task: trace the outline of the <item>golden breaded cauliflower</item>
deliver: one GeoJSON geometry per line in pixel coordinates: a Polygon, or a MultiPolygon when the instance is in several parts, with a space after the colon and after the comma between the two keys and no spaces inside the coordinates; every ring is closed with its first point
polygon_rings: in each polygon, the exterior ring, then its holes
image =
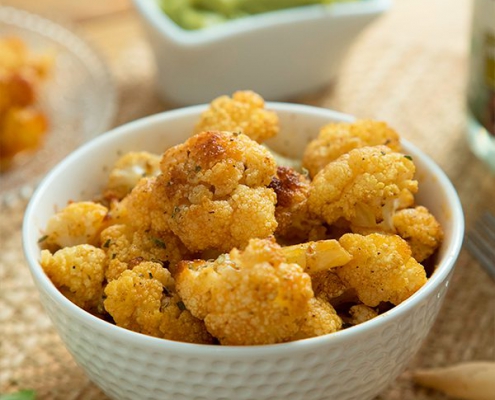
{"type": "Polygon", "coordinates": [[[369,120],[359,120],[352,123],[331,123],[322,127],[318,137],[309,143],[305,150],[302,161],[302,166],[309,171],[312,178],[330,162],[335,160],[342,155],[356,148],[368,146],[384,145],[395,151],[399,152],[401,149],[399,136],[397,132],[388,126],[385,122],[369,120]]]}
{"type": "Polygon", "coordinates": [[[119,277],[122,272],[133,267],[143,261],[153,261],[159,263],[168,269],[173,270],[177,262],[186,257],[187,253],[185,248],[176,236],[170,232],[157,232],[150,230],[144,231],[134,230],[130,226],[121,224],[108,227],[101,233],[100,244],[102,249],[106,252],[109,263],[106,273],[106,280],[111,281],[119,277]]]}
{"type": "Polygon", "coordinates": [[[443,231],[440,225],[434,216],[424,206],[416,206],[418,207],[401,210],[395,213],[393,217],[393,224],[397,234],[407,241],[411,248],[413,257],[419,262],[421,262],[433,254],[440,245],[443,239],[443,231]]]}
{"type": "Polygon", "coordinates": [[[334,269],[346,286],[355,289],[359,300],[366,305],[372,307],[378,306],[382,302],[389,302],[395,305],[399,304],[408,298],[426,283],[427,278],[424,268],[411,255],[411,251],[408,244],[403,239],[396,235],[389,235],[376,233],[365,236],[354,234],[345,234],[340,240],[341,245],[354,257],[348,264],[334,269]]]}
{"type": "Polygon", "coordinates": [[[93,202],[86,201],[82,202],[75,202],[70,204],[62,210],[51,216],[47,223],[45,234],[41,243],[43,247],[54,251],[60,248],[75,246],[81,244],[86,244],[97,245],[100,233],[108,224],[108,209],[104,206],[93,202]]]}
{"type": "Polygon", "coordinates": [[[309,307],[300,326],[300,328],[296,335],[291,338],[291,340],[298,340],[329,334],[337,331],[342,328],[342,319],[337,314],[332,305],[322,298],[315,297],[311,299],[310,298],[309,307]]]}
{"type": "Polygon", "coordinates": [[[263,98],[257,94],[251,91],[238,91],[233,94],[231,98],[224,96],[219,97],[211,102],[208,110],[202,113],[200,119],[195,128],[195,133],[199,133],[205,131],[222,131],[241,132],[260,143],[276,135],[279,130],[279,122],[277,114],[271,111],[266,110],[263,98]]]}
{"type": "Polygon", "coordinates": [[[147,152],[129,152],[117,160],[110,172],[106,188],[104,192],[104,198],[111,200],[115,199],[120,200],[126,196],[137,184],[142,177],[150,177],[158,175],[160,171],[160,163],[161,157],[157,155],[147,152]]]}
{"type": "Polygon", "coordinates": [[[174,292],[174,281],[169,271],[158,263],[150,262],[142,262],[130,270],[126,270],[116,279],[107,284],[105,291],[104,307],[112,317],[117,325],[140,333],[172,340],[207,344],[212,343],[212,338],[207,332],[202,321],[195,318],[186,310],[179,297],[174,292]]]}
{"type": "Polygon", "coordinates": [[[287,341],[297,333],[301,323],[307,314],[310,300],[313,296],[310,277],[296,264],[288,264],[280,247],[273,239],[252,239],[244,251],[234,249],[228,254],[221,255],[216,261],[197,260],[180,262],[176,281],[177,289],[186,306],[194,316],[203,319],[209,332],[224,345],[252,345],[276,343],[287,341]]]}
{"type": "Polygon", "coordinates": [[[45,272],[54,284],[67,298],[80,307],[89,311],[97,311],[99,305],[102,299],[104,279],[107,262],[106,256],[103,250],[87,244],[83,244],[71,247],[66,247],[57,251],[52,255],[49,250],[42,250],[40,263],[45,272]]]}
{"type": "Polygon", "coordinates": [[[308,178],[289,167],[277,166],[277,174],[272,180],[269,186],[275,191],[277,198],[277,202],[275,210],[275,215],[278,225],[274,235],[288,242],[312,240],[316,238],[323,237],[325,233],[325,229],[322,225],[322,221],[309,212],[308,201],[308,197],[310,186],[310,182],[308,178]]]}
{"type": "Polygon", "coordinates": [[[275,231],[277,224],[275,217],[276,194],[268,186],[276,172],[276,166],[272,156],[266,149],[245,135],[226,132],[203,132],[190,138],[184,143],[174,147],[165,152],[161,164],[162,174],[158,176],[153,191],[156,200],[165,209],[164,213],[169,227],[183,242],[189,250],[194,252],[212,248],[225,252],[235,247],[244,247],[252,237],[267,237],[275,231]]]}
{"type": "Polygon", "coordinates": [[[410,158],[398,153],[394,152],[385,146],[375,146],[355,149],[330,163],[316,175],[312,182],[308,200],[310,211],[322,218],[329,224],[336,222],[340,218],[344,218],[353,225],[361,227],[374,227],[381,223],[388,227],[392,225],[392,215],[399,205],[404,189],[414,194],[417,190],[418,184],[413,178],[416,169],[410,158]]]}

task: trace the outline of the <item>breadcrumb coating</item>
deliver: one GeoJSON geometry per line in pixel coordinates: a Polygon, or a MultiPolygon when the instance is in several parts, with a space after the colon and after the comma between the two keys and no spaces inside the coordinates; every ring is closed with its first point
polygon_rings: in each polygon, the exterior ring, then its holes
{"type": "Polygon", "coordinates": [[[167,220],[169,227],[183,242],[189,250],[194,252],[213,248],[225,253],[234,247],[244,247],[252,237],[267,237],[275,231],[277,224],[275,217],[276,194],[268,186],[276,172],[275,160],[266,149],[245,135],[226,132],[203,132],[190,138],[184,143],[168,150],[163,156],[161,164],[162,174],[157,178],[152,195],[164,210],[162,214],[167,220]]]}
{"type": "Polygon", "coordinates": [[[72,203],[52,216],[48,220],[42,243],[43,247],[51,250],[52,252],[60,248],[75,246],[81,244],[86,244],[97,245],[100,232],[109,224],[108,209],[103,205],[88,201],[72,203]]]}
{"type": "Polygon", "coordinates": [[[403,239],[396,235],[389,235],[376,233],[365,236],[354,234],[346,234],[340,240],[341,245],[354,257],[349,263],[342,267],[333,269],[347,286],[356,290],[359,300],[366,305],[372,307],[378,306],[382,302],[390,302],[395,305],[399,304],[415,293],[427,280],[424,268],[411,255],[411,251],[408,244],[403,239]]]}
{"type": "Polygon", "coordinates": [[[111,281],[119,277],[122,272],[128,269],[132,269],[136,265],[144,261],[152,261],[160,264],[168,269],[173,270],[178,261],[188,256],[188,254],[185,248],[175,235],[170,232],[158,232],[150,230],[144,231],[134,230],[131,226],[119,224],[108,227],[101,233],[100,242],[100,246],[105,252],[109,261],[108,267],[106,273],[106,280],[111,281]]]}
{"type": "Polygon", "coordinates": [[[419,263],[431,256],[440,245],[443,239],[443,231],[440,225],[434,216],[429,211],[426,207],[418,206],[417,207],[400,210],[393,215],[393,223],[398,235],[407,241],[411,248],[413,256],[419,263]]]}
{"type": "Polygon", "coordinates": [[[310,213],[308,205],[308,198],[310,186],[310,180],[304,175],[289,167],[278,166],[276,175],[272,180],[269,186],[276,192],[277,200],[275,211],[275,216],[278,224],[275,235],[279,238],[289,242],[298,242],[307,240],[314,237],[322,236],[325,229],[322,225],[322,221],[310,213]]]}
{"type": "Polygon", "coordinates": [[[387,125],[385,122],[369,120],[359,120],[352,123],[330,123],[321,128],[318,137],[309,143],[305,150],[302,161],[303,167],[307,169],[312,178],[330,162],[335,160],[342,155],[356,148],[368,146],[384,145],[397,152],[401,151],[400,139],[398,133],[387,125]]]}
{"type": "Polygon", "coordinates": [[[106,189],[104,191],[104,197],[109,200],[114,199],[121,200],[134,188],[143,177],[150,177],[158,175],[160,171],[160,163],[161,157],[157,155],[147,152],[129,152],[117,160],[110,173],[106,189]]]}
{"type": "Polygon", "coordinates": [[[296,335],[291,338],[291,340],[298,340],[329,334],[337,331],[342,328],[342,320],[338,315],[332,305],[322,298],[315,297],[309,300],[309,306],[305,316],[296,335]]]}
{"type": "Polygon", "coordinates": [[[66,247],[57,251],[53,254],[48,250],[41,250],[41,256],[40,263],[46,274],[57,288],[71,301],[83,309],[90,311],[96,311],[102,299],[104,279],[107,262],[106,256],[103,250],[87,244],[81,244],[76,246],[66,247]]]}
{"type": "Polygon", "coordinates": [[[203,318],[209,332],[224,345],[251,345],[277,343],[287,341],[298,332],[300,325],[307,313],[309,302],[313,295],[310,277],[296,264],[286,263],[283,251],[273,239],[252,239],[244,251],[234,249],[228,254],[224,254],[214,261],[184,261],[179,264],[179,272],[176,279],[177,289],[186,306],[196,317],[203,318]]]}
{"type": "Polygon", "coordinates": [[[195,128],[195,133],[199,133],[205,131],[222,131],[241,132],[260,143],[276,135],[279,130],[279,122],[277,114],[271,111],[265,110],[265,103],[262,97],[254,92],[250,91],[238,91],[233,94],[231,99],[227,96],[222,96],[217,98],[211,102],[209,108],[201,115],[200,119],[195,128]]]}
{"type": "Polygon", "coordinates": [[[158,263],[150,262],[142,262],[130,270],[126,270],[116,279],[107,284],[105,291],[106,298],[104,302],[105,309],[112,317],[117,325],[144,334],[179,341],[199,343],[212,343],[212,338],[206,331],[203,322],[190,315],[189,311],[185,310],[179,298],[174,292],[174,281],[168,270],[158,263]]]}
{"type": "Polygon", "coordinates": [[[415,171],[415,167],[411,159],[399,153],[394,152],[385,146],[375,146],[355,149],[330,163],[316,175],[312,182],[308,200],[310,210],[330,224],[343,217],[353,225],[360,227],[374,227],[381,223],[387,226],[392,226],[391,218],[406,190],[412,193],[417,192],[417,181],[413,179],[415,171]]]}

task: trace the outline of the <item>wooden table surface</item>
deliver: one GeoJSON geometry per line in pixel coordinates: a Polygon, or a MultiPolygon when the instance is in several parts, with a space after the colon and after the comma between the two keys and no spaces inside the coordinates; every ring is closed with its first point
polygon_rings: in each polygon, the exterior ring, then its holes
{"type": "MultiPolygon", "coordinates": [[[[467,70],[471,0],[396,0],[392,10],[367,29],[352,46],[333,85],[292,101],[334,109],[361,117],[385,120],[406,138],[426,152],[444,169],[459,193],[464,208],[467,230],[484,210],[495,212],[495,177],[470,151],[466,142],[465,93],[467,70]]],[[[20,232],[25,204],[16,204],[7,209],[0,209],[0,393],[26,388],[35,389],[39,399],[76,399],[103,400],[107,397],[88,380],[61,344],[39,302],[23,259],[20,232]]],[[[91,43],[108,64],[118,90],[118,110],[113,126],[174,107],[161,101],[155,91],[153,58],[135,12],[129,0],[95,0],[77,1],[55,0],[4,0],[0,4],[24,8],[68,24],[91,43]]],[[[416,368],[435,367],[470,360],[495,360],[495,284],[467,252],[463,249],[443,309],[430,335],[406,372],[377,399],[447,399],[440,394],[414,386],[410,378],[410,371],[416,368]]]]}

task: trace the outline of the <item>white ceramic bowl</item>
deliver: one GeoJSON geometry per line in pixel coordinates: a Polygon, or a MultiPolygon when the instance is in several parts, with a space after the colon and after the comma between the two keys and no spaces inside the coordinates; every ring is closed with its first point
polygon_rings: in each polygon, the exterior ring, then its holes
{"type": "Polygon", "coordinates": [[[339,3],[326,7],[319,5],[294,8],[246,17],[201,30],[189,31],[182,29],[162,12],[156,0],[133,0],[148,36],[156,60],[158,89],[164,100],[183,105],[205,103],[220,95],[233,92],[238,89],[250,89],[262,95],[265,99],[279,101],[320,88],[334,78],[341,60],[353,41],[368,24],[390,7],[391,0],[363,0],[347,3],[339,3]]]}
{"type": "MultiPolygon", "coordinates": [[[[371,399],[381,391],[400,373],[420,347],[439,311],[462,243],[464,224],[462,209],[456,191],[438,166],[413,145],[403,142],[404,150],[412,156],[417,166],[417,177],[420,182],[418,201],[431,209],[445,229],[445,240],[439,252],[438,266],[426,284],[414,295],[395,308],[366,323],[325,336],[276,345],[238,347],[188,344],[150,337],[121,328],[99,319],[77,307],[59,292],[44,273],[38,262],[40,254],[37,241],[54,210],[65,206],[68,200],[82,200],[100,192],[105,184],[109,168],[122,153],[134,150],[160,151],[187,139],[204,106],[196,106],[153,116],[127,124],[88,142],[60,163],[42,182],[33,196],[25,214],[23,233],[24,250],[33,277],[44,305],[67,348],[92,380],[114,399],[144,400],[215,399],[254,399],[313,400],[317,399],[362,400],[371,399]]],[[[316,135],[321,126],[331,121],[350,121],[351,117],[328,110],[299,105],[268,103],[267,107],[277,112],[281,121],[281,134],[270,143],[274,149],[293,156],[300,156],[305,144],[316,135]]]]}

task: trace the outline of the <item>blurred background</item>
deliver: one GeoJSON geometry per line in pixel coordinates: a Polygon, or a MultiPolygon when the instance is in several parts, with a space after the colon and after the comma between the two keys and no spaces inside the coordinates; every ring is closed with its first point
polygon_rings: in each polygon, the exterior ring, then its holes
{"type": "MultiPolygon", "coordinates": [[[[385,120],[405,138],[430,155],[445,171],[458,191],[464,208],[467,229],[471,228],[478,217],[485,211],[495,212],[495,176],[486,164],[474,156],[467,143],[466,99],[470,53],[471,21],[473,0],[395,0],[391,9],[368,26],[352,44],[332,83],[316,91],[289,100],[333,109],[363,118],[385,120]]],[[[35,390],[39,399],[78,399],[101,400],[108,399],[83,374],[62,345],[39,304],[24,261],[20,244],[20,230],[25,202],[21,201],[0,208],[0,287],[0,393],[27,388],[35,390]]],[[[130,0],[88,0],[84,1],[50,0],[2,0],[0,4],[12,6],[45,16],[66,27],[86,40],[107,65],[116,90],[116,110],[110,126],[117,126],[141,117],[177,107],[160,99],[154,78],[156,73],[152,53],[136,12],[130,0]]],[[[377,399],[448,399],[441,394],[416,386],[411,379],[411,372],[418,368],[438,367],[469,360],[495,360],[495,284],[465,249],[461,254],[448,296],[437,322],[421,351],[400,378],[377,399]]]]}

